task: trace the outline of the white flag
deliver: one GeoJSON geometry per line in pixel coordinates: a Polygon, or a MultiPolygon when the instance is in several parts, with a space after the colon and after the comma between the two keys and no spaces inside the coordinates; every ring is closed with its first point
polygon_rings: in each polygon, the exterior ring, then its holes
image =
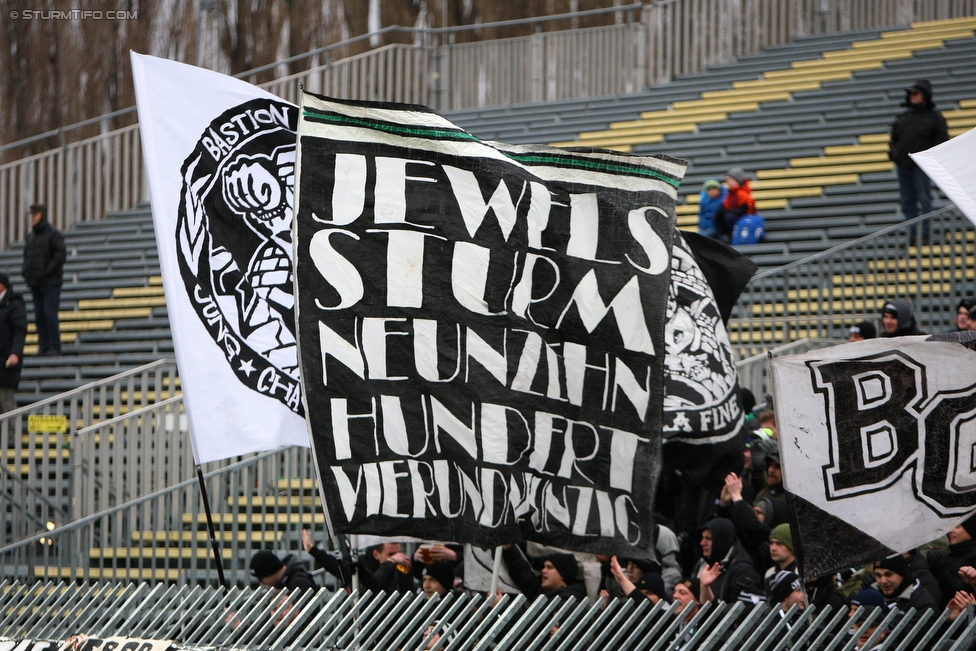
{"type": "Polygon", "coordinates": [[[883,548],[895,552],[907,551],[943,535],[971,515],[976,504],[976,353],[972,349],[972,334],[904,337],[863,341],[771,360],[778,432],[785,487],[794,500],[794,543],[799,539],[807,577],[883,557],[883,548]],[[954,337],[968,342],[964,344],[946,340],[954,337]]]}
{"type": "Polygon", "coordinates": [[[196,460],[200,463],[291,445],[309,446],[301,401],[293,314],[291,236],[297,108],[250,84],[224,75],[168,60],[132,53],[133,76],[165,296],[196,460]]]}
{"type": "Polygon", "coordinates": [[[976,225],[976,162],[973,157],[973,153],[976,149],[976,128],[923,152],[911,154],[912,158],[946,195],[972,222],[976,225]]]}

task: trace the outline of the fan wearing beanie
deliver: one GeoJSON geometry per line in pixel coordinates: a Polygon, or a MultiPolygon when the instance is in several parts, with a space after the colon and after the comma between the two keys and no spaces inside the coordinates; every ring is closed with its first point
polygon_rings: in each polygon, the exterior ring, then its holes
{"type": "Polygon", "coordinates": [[[249,567],[251,576],[255,577],[261,585],[278,589],[297,590],[314,590],[318,587],[304,565],[290,554],[282,560],[270,550],[263,550],[256,553],[251,559],[249,567]]]}
{"type": "Polygon", "coordinates": [[[805,600],[801,582],[798,575],[790,571],[779,571],[772,578],[770,582],[769,601],[771,606],[780,605],[783,611],[787,611],[795,604],[799,610],[805,609],[805,600]]]}
{"type": "Polygon", "coordinates": [[[931,594],[922,586],[920,581],[910,572],[908,562],[903,554],[895,554],[876,562],[874,568],[876,582],[872,587],[880,591],[889,607],[894,607],[902,612],[906,612],[911,608],[920,611],[926,609],[938,609],[939,605],[931,594]]]}
{"type": "Polygon", "coordinates": [[[424,566],[422,572],[422,591],[429,600],[436,594],[443,598],[447,593],[453,589],[454,581],[454,569],[450,564],[440,561],[436,561],[424,566]]]}
{"type": "Polygon", "coordinates": [[[550,598],[557,596],[564,598],[572,597],[579,601],[586,597],[586,586],[578,577],[578,566],[575,556],[570,553],[556,553],[545,557],[541,575],[537,575],[532,569],[527,559],[519,547],[512,545],[503,547],[502,556],[511,577],[527,599],[531,600],[540,595],[550,598]]]}
{"type": "Polygon", "coordinates": [[[771,530],[768,541],[770,557],[774,564],[765,572],[764,581],[768,595],[772,579],[781,571],[796,572],[797,568],[791,531],[788,523],[781,523],[771,530]]]}
{"type": "MultiPolygon", "coordinates": [[[[855,649],[864,649],[867,642],[874,634],[878,627],[879,622],[883,620],[887,613],[888,607],[881,593],[873,589],[865,589],[856,593],[851,599],[848,616],[852,621],[851,634],[860,634],[855,649]],[[879,608],[883,611],[880,616],[875,618],[868,624],[864,626],[867,613],[879,608]],[[860,608],[865,610],[855,620],[854,615],[860,608]]],[[[883,640],[887,631],[883,629],[877,637],[876,642],[883,640]]]]}
{"type": "MultiPolygon", "coordinates": [[[[611,573],[620,586],[626,596],[639,602],[649,599],[654,605],[662,599],[667,600],[667,593],[664,581],[660,573],[650,570],[642,571],[640,576],[633,580],[629,572],[624,570],[615,555],[610,558],[610,567],[611,573]]],[[[628,564],[643,565],[642,559],[631,559],[628,564]]],[[[600,592],[601,598],[608,598],[609,594],[605,589],[600,592]]]]}
{"type": "Polygon", "coordinates": [[[0,414],[16,409],[16,393],[20,380],[23,363],[23,353],[28,327],[27,316],[24,300],[13,288],[8,274],[0,271],[0,357],[3,361],[0,371],[0,414]]]}

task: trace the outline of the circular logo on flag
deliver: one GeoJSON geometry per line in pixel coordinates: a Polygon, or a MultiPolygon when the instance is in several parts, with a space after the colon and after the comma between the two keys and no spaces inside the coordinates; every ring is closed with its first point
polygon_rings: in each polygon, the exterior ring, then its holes
{"type": "Polygon", "coordinates": [[[300,397],[299,374],[295,333],[291,233],[293,212],[297,107],[261,98],[231,108],[210,123],[182,168],[183,184],[176,232],[179,263],[189,301],[237,378],[251,389],[278,400],[299,415],[303,413],[300,397]]]}
{"type": "Polygon", "coordinates": [[[672,249],[671,283],[669,288],[665,332],[666,355],[664,388],[665,437],[669,439],[710,439],[714,442],[730,438],[738,432],[742,415],[737,396],[737,372],[734,355],[719,310],[707,281],[682,237],[676,235],[672,249]]]}

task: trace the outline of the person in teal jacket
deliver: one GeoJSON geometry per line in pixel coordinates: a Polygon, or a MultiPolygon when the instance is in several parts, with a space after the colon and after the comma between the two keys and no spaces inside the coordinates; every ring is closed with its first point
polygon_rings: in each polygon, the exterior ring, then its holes
{"type": "Polygon", "coordinates": [[[727,190],[715,179],[707,179],[703,185],[699,202],[699,215],[698,234],[713,238],[719,238],[719,231],[715,224],[714,219],[726,196],[727,190]]]}

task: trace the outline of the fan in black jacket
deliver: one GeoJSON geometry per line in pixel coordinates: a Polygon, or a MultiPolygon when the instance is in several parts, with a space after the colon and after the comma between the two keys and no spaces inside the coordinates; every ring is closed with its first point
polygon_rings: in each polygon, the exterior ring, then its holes
{"type": "Polygon", "coordinates": [[[26,310],[23,299],[10,285],[10,279],[6,273],[0,272],[0,360],[3,360],[3,365],[0,369],[0,413],[11,411],[16,407],[15,393],[18,387],[23,366],[23,352],[27,330],[26,310]]]}
{"type": "Polygon", "coordinates": [[[578,602],[587,596],[585,584],[578,579],[578,566],[575,557],[569,553],[555,553],[545,558],[541,576],[535,574],[521,550],[516,546],[504,547],[502,556],[511,577],[527,599],[531,601],[540,594],[550,598],[556,596],[563,598],[574,597],[578,602]]]}
{"type": "MultiPolygon", "coordinates": [[[[921,79],[905,90],[905,99],[902,104],[907,110],[896,117],[891,129],[889,157],[895,164],[900,190],[903,216],[907,221],[932,210],[931,181],[910,157],[911,153],[921,152],[948,140],[947,123],[942,114],[936,109],[932,97],[932,86],[928,80],[921,79]]],[[[923,238],[928,235],[927,229],[923,228],[923,238]]]]}
{"type": "Polygon", "coordinates": [[[32,293],[34,310],[38,336],[38,355],[59,355],[61,348],[58,313],[63,275],[63,268],[66,258],[66,249],[63,235],[46,220],[46,207],[42,204],[33,204],[29,210],[32,227],[28,233],[24,244],[22,274],[32,293]]]}

